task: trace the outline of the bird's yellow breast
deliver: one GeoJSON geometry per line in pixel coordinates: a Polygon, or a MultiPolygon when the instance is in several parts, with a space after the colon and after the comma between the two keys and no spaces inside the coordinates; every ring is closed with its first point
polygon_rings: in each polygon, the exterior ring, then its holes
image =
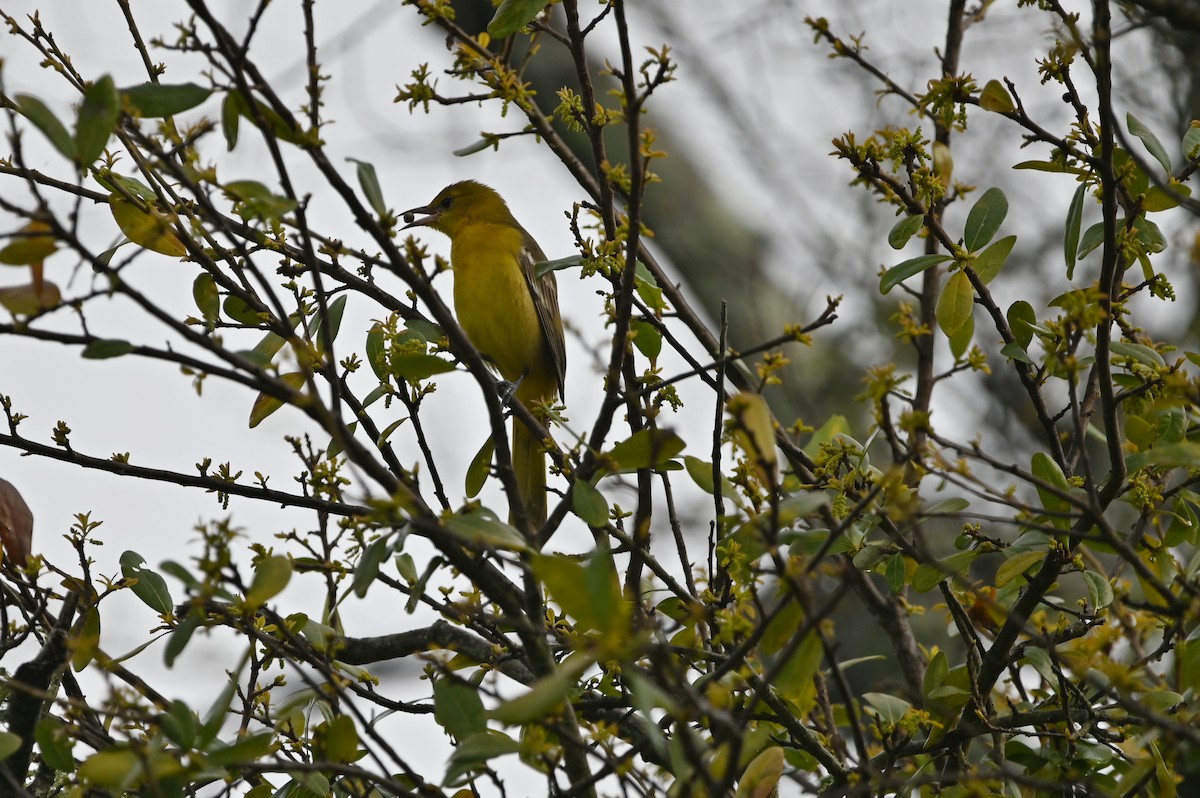
{"type": "Polygon", "coordinates": [[[520,264],[523,241],[520,231],[498,225],[474,225],[468,230],[461,231],[452,239],[451,260],[454,276],[454,300],[458,321],[471,342],[497,369],[503,378],[513,382],[530,377],[541,383],[547,357],[547,348],[537,312],[520,264]]]}

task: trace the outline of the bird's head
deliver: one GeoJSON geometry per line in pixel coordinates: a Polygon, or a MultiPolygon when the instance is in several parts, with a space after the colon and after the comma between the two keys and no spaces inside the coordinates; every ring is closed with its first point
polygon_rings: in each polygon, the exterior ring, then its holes
{"type": "Polygon", "coordinates": [[[441,190],[428,205],[411,209],[402,214],[406,229],[418,226],[427,226],[453,237],[458,230],[470,223],[516,224],[505,202],[495,190],[475,181],[468,180],[452,184],[441,190]]]}

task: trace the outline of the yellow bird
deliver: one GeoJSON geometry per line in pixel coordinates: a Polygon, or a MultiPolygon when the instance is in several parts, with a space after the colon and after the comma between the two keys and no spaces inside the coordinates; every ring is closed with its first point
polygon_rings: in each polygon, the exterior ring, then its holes
{"type": "MultiPolygon", "coordinates": [[[[564,395],[565,343],[554,274],[536,277],[534,265],[546,259],[538,244],[513,216],[503,198],[491,188],[475,181],[462,181],[446,187],[427,205],[404,212],[405,229],[425,225],[446,234],[451,242],[451,264],[454,275],[454,302],[459,323],[475,348],[490,362],[504,379],[517,385],[515,395],[528,408],[533,402],[549,402],[564,395]]],[[[512,438],[512,463],[521,498],[533,525],[542,526],[547,516],[545,451],[541,443],[522,422],[514,418],[512,438]]]]}

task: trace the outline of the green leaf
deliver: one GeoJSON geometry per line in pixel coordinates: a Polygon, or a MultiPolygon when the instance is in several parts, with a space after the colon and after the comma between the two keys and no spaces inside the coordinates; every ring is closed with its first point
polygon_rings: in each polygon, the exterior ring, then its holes
{"type": "Polygon", "coordinates": [[[482,488],[489,475],[494,452],[494,440],[490,435],[473,458],[467,470],[465,480],[465,493],[468,498],[474,498],[482,488]]]}
{"type": "Polygon", "coordinates": [[[240,113],[236,95],[228,92],[222,102],[221,117],[222,130],[227,146],[227,151],[232,151],[236,145],[238,137],[240,113]]]}
{"type": "Polygon", "coordinates": [[[240,94],[232,94],[234,109],[257,128],[264,131],[267,135],[272,136],[281,141],[296,144],[302,140],[303,136],[302,132],[293,127],[271,107],[261,101],[252,100],[254,104],[252,108],[250,102],[240,94]]]}
{"type": "Polygon", "coordinates": [[[815,704],[816,690],[814,680],[825,652],[818,634],[809,632],[781,669],[775,683],[775,687],[783,697],[796,704],[801,714],[806,714],[815,704]]]}
{"type": "Polygon", "coordinates": [[[866,692],[862,697],[876,712],[877,716],[885,723],[893,726],[901,721],[904,716],[912,707],[910,703],[902,699],[886,694],[874,692],[866,692]]]}
{"type": "Polygon", "coordinates": [[[246,594],[245,601],[251,607],[255,608],[260,607],[283,590],[290,581],[293,571],[293,566],[291,560],[285,556],[276,555],[263,558],[258,563],[249,589],[246,594]]]}
{"type": "Polygon", "coordinates": [[[516,32],[529,23],[549,4],[549,0],[503,0],[487,27],[489,35],[497,39],[509,36],[516,32]]]}
{"type": "MultiPolygon", "coordinates": [[[[328,338],[330,342],[335,341],[339,332],[348,296],[343,293],[327,305],[325,314],[329,324],[328,338]]],[[[319,347],[321,344],[323,322],[322,317],[318,314],[310,337],[319,347]]]]}
{"type": "MultiPolygon", "coordinates": [[[[283,406],[284,401],[264,392],[257,396],[252,406],[249,418],[248,426],[253,429],[264,420],[283,406]]],[[[299,391],[306,381],[303,373],[297,372],[279,375],[279,379],[294,390],[299,391]]]]}
{"type": "Polygon", "coordinates": [[[77,776],[86,783],[101,788],[122,791],[143,773],[142,758],[130,748],[114,748],[95,753],[86,759],[77,769],[77,776]]]}
{"type": "Polygon", "coordinates": [[[1029,170],[1059,173],[1068,173],[1083,174],[1082,170],[1076,167],[1070,167],[1062,163],[1055,161],[1041,161],[1031,160],[1021,162],[1011,167],[1014,169],[1029,170]]]}
{"type": "Polygon", "coordinates": [[[885,576],[889,589],[894,595],[898,595],[905,585],[907,578],[907,570],[904,557],[901,553],[896,553],[889,558],[885,571],[885,576]]]}
{"type": "Polygon", "coordinates": [[[975,252],[990,242],[1006,217],[1008,209],[1008,200],[1001,189],[993,187],[985,191],[969,212],[964,231],[964,245],[968,251],[975,252]]]}
{"type": "Polygon", "coordinates": [[[1004,345],[1001,350],[1001,354],[1010,359],[1025,363],[1031,365],[1036,365],[1023,346],[1016,341],[1012,341],[1004,345]]]}
{"type": "Polygon", "coordinates": [[[907,260],[887,270],[881,279],[880,292],[885,295],[889,293],[891,289],[905,280],[930,268],[937,264],[951,260],[950,255],[940,254],[928,254],[907,260]]]}
{"type": "Polygon", "coordinates": [[[494,147],[498,147],[498,139],[485,137],[480,139],[469,145],[453,150],[452,154],[457,157],[464,157],[472,155],[494,147]]]}
{"type": "Polygon", "coordinates": [[[43,763],[57,771],[70,773],[75,771],[77,764],[72,755],[74,740],[68,733],[64,723],[52,715],[47,715],[38,722],[35,731],[35,737],[43,763]]]}
{"type": "Polygon", "coordinates": [[[194,300],[210,330],[214,328],[216,322],[219,318],[220,308],[220,296],[215,280],[209,272],[203,272],[194,279],[192,290],[194,300]]]}
{"type": "Polygon", "coordinates": [[[378,575],[382,562],[389,556],[391,548],[391,539],[385,536],[377,539],[370,544],[363,553],[355,568],[352,588],[357,598],[363,598],[366,594],[378,575]]]}
{"type": "Polygon", "coordinates": [[[601,492],[591,484],[583,480],[579,480],[574,483],[572,498],[573,509],[576,515],[591,527],[598,528],[603,528],[607,522],[609,510],[609,504],[601,492]]]}
{"type": "Polygon", "coordinates": [[[201,747],[206,746],[216,737],[225,719],[226,714],[230,708],[238,686],[236,673],[227,683],[207,712],[198,734],[196,744],[201,747]]]}
{"type": "Polygon", "coordinates": [[[346,159],[356,164],[356,174],[361,188],[372,208],[380,218],[387,217],[388,209],[382,194],[382,190],[373,164],[353,158],[346,159]]]}
{"type": "Polygon", "coordinates": [[[452,678],[444,677],[435,682],[433,689],[434,719],[440,726],[458,742],[462,742],[472,735],[487,732],[487,722],[484,706],[477,689],[452,678]]]}
{"type": "Polygon", "coordinates": [[[1017,240],[1016,235],[1010,235],[993,242],[975,257],[972,267],[985,285],[989,283],[999,274],[1006,262],[1017,240]]]}
{"type": "Polygon", "coordinates": [[[122,89],[121,92],[125,99],[138,110],[143,117],[153,118],[169,116],[189,110],[201,104],[212,94],[212,90],[192,83],[173,85],[148,83],[122,89]]]}
{"type": "Polygon", "coordinates": [[[1153,368],[1166,366],[1165,361],[1159,353],[1146,345],[1123,341],[1115,341],[1110,343],[1110,351],[1115,355],[1131,359],[1153,368]]]}
{"type": "Polygon", "coordinates": [[[15,98],[18,111],[43,133],[59,153],[72,161],[76,159],[77,150],[74,140],[66,128],[50,109],[39,99],[31,95],[23,94],[16,94],[15,98]]]}
{"type": "Polygon", "coordinates": [[[1187,131],[1182,138],[1181,147],[1184,156],[1190,161],[1194,161],[1200,158],[1200,120],[1192,120],[1187,131]]]}
{"type": "Polygon", "coordinates": [[[1035,310],[1030,303],[1024,300],[1018,300],[1009,307],[1006,313],[1007,321],[1011,332],[1015,340],[1023,350],[1031,341],[1034,333],[1031,325],[1036,324],[1037,319],[1035,310]]]}
{"type": "Polygon", "coordinates": [[[333,762],[342,763],[350,762],[357,758],[359,738],[353,718],[348,715],[340,715],[331,719],[324,725],[321,741],[321,746],[327,759],[333,762]]]}
{"type": "Polygon", "coordinates": [[[913,590],[919,593],[923,593],[932,589],[945,579],[963,576],[967,574],[972,563],[979,557],[982,552],[976,548],[968,551],[957,552],[943,559],[932,562],[922,563],[916,570],[912,578],[911,583],[913,590]]]}
{"type": "Polygon", "coordinates": [[[119,559],[124,579],[137,581],[131,585],[132,592],[151,608],[160,613],[170,613],[173,609],[173,602],[167,584],[161,575],[144,567],[144,560],[137,552],[126,550],[119,559]]]}
{"type": "Polygon", "coordinates": [[[662,289],[658,285],[654,276],[643,262],[639,260],[636,267],[635,287],[639,296],[651,310],[657,312],[667,310],[667,305],[663,299],[662,289]]]}
{"type": "Polygon", "coordinates": [[[534,269],[535,276],[539,279],[556,271],[580,265],[583,261],[583,257],[579,253],[562,258],[553,260],[541,261],[535,264],[534,269]]]}
{"type": "Polygon", "coordinates": [[[246,302],[237,296],[231,294],[226,296],[222,304],[225,314],[231,319],[241,324],[256,327],[263,323],[263,318],[249,307],[246,302]]]}
{"type": "Polygon", "coordinates": [[[415,382],[424,380],[436,375],[449,372],[455,370],[455,364],[433,355],[425,354],[405,354],[393,356],[390,363],[393,376],[415,382]]]}
{"type": "Polygon", "coordinates": [[[1162,468],[1191,468],[1200,466],[1200,443],[1186,441],[1179,443],[1158,445],[1145,452],[1140,452],[1129,457],[1127,463],[1130,470],[1147,466],[1154,466],[1162,468]]]}
{"type": "Polygon", "coordinates": [[[953,335],[948,337],[947,341],[950,345],[950,355],[952,355],[955,361],[961,360],[974,339],[974,316],[968,316],[965,324],[955,331],[953,335]]]}
{"type": "Polygon", "coordinates": [[[575,619],[580,630],[607,631],[613,629],[613,617],[619,614],[624,601],[609,550],[601,546],[593,554],[587,567],[564,555],[535,555],[532,561],[533,571],[545,585],[550,597],[571,617],[575,619]]]}
{"type": "Polygon", "coordinates": [[[951,275],[938,298],[935,311],[939,326],[947,336],[953,335],[966,321],[972,314],[974,302],[974,291],[969,279],[964,271],[959,271],[951,275]]]}
{"type": "Polygon", "coordinates": [[[949,347],[952,355],[956,361],[960,360],[967,351],[973,339],[975,324],[973,315],[968,315],[965,322],[958,330],[948,337],[949,347]]]}
{"type": "Polygon", "coordinates": [[[1090,603],[1094,611],[1102,609],[1112,603],[1114,596],[1112,587],[1108,579],[1093,571],[1088,570],[1083,572],[1083,577],[1087,585],[1090,603]]]}
{"type": "Polygon", "coordinates": [[[263,220],[278,223],[284,215],[298,208],[299,204],[296,200],[275,194],[266,186],[258,181],[244,180],[227,183],[223,187],[224,192],[236,202],[234,211],[246,221],[263,220]]]}
{"type": "Polygon", "coordinates": [[[1133,226],[1137,234],[1137,239],[1145,248],[1148,253],[1159,253],[1167,248],[1167,239],[1157,224],[1144,217],[1139,216],[1134,219],[1133,226]]]}
{"type": "Polygon", "coordinates": [[[959,513],[970,506],[970,501],[962,497],[951,497],[938,502],[928,507],[922,511],[922,514],[930,516],[942,514],[943,515],[951,515],[959,513]]]}
{"type": "Polygon", "coordinates": [[[1130,133],[1138,137],[1151,155],[1160,163],[1168,175],[1172,173],[1170,158],[1165,148],[1152,131],[1131,113],[1127,113],[1127,125],[1130,133]]]}
{"type": "Polygon", "coordinates": [[[1037,550],[1018,553],[1004,562],[997,570],[995,577],[995,587],[1001,587],[1016,578],[1022,575],[1046,559],[1046,552],[1037,550]]]}
{"type": "MultiPolygon", "coordinates": [[[[1061,493],[1069,493],[1071,488],[1069,482],[1058,464],[1046,452],[1038,452],[1033,455],[1031,467],[1032,473],[1040,482],[1058,489],[1061,493]]],[[[1037,484],[1037,491],[1043,507],[1051,516],[1051,522],[1054,526],[1064,529],[1070,525],[1070,519],[1065,515],[1070,512],[1071,505],[1064,499],[1055,494],[1041,484],[1037,484]]]]}
{"type": "MultiPolygon", "coordinates": [[[[325,458],[329,461],[333,460],[344,451],[344,446],[345,442],[353,438],[358,428],[358,422],[356,421],[346,425],[347,434],[331,435],[330,441],[326,449],[325,458]]],[[[401,418],[389,425],[389,429],[385,430],[381,437],[386,436],[391,430],[406,419],[401,418]]]]}
{"type": "Polygon", "coordinates": [[[71,662],[73,670],[80,672],[91,662],[98,648],[101,632],[101,618],[97,608],[93,606],[87,609],[80,622],[73,631],[70,642],[71,648],[71,662]]]}
{"type": "Polygon", "coordinates": [[[1075,191],[1069,207],[1064,236],[1064,255],[1066,263],[1068,281],[1073,278],[1073,273],[1079,248],[1083,206],[1088,193],[1089,185],[1082,182],[1075,191]]]}
{"type": "Polygon", "coordinates": [[[898,250],[903,248],[913,236],[919,232],[924,225],[924,216],[908,216],[903,218],[894,225],[888,236],[888,243],[894,249],[898,250]]]}
{"type": "Polygon", "coordinates": [[[111,76],[105,74],[84,91],[83,100],[79,110],[75,136],[75,149],[81,166],[89,166],[100,157],[119,118],[120,108],[118,94],[111,76]]]}
{"type": "Polygon", "coordinates": [[[444,520],[445,527],[455,538],[473,548],[495,548],[514,551],[525,551],[528,547],[527,542],[518,530],[498,519],[491,511],[484,508],[477,508],[465,514],[454,515],[444,520]]]}
{"type": "Polygon", "coordinates": [[[652,360],[656,359],[662,351],[662,335],[655,326],[643,320],[636,319],[630,322],[630,329],[634,333],[633,342],[639,351],[648,358],[652,360]]]}
{"type": "Polygon", "coordinates": [[[821,445],[830,442],[838,435],[848,433],[850,429],[850,424],[845,416],[838,414],[834,414],[827,419],[813,434],[803,448],[804,453],[813,459],[819,455],[821,445]]]}
{"type": "Polygon", "coordinates": [[[677,434],[670,430],[653,428],[639,431],[627,439],[616,444],[606,456],[616,462],[618,472],[630,472],[645,468],[658,468],[684,450],[686,444],[677,434]]]}
{"type": "Polygon", "coordinates": [[[172,667],[179,654],[183,652],[195,631],[199,626],[203,618],[202,611],[192,609],[182,620],[169,637],[164,650],[164,662],[167,667],[172,667]]]}
{"type": "Polygon", "coordinates": [[[557,705],[563,701],[574,687],[577,679],[593,662],[593,657],[583,651],[571,655],[550,674],[539,679],[529,691],[513,699],[504,702],[488,713],[490,718],[506,725],[523,725],[545,719],[557,705]]]}
{"type": "Polygon", "coordinates": [[[455,785],[466,773],[486,767],[489,760],[497,757],[521,752],[522,744],[498,730],[488,730],[475,734],[459,742],[447,763],[447,771],[443,782],[448,785],[455,785]]]}
{"type": "Polygon", "coordinates": [[[20,749],[22,742],[22,738],[15,734],[5,731],[0,731],[0,761],[4,760],[20,749]]]}
{"type": "Polygon", "coordinates": [[[86,359],[105,359],[119,357],[135,351],[136,347],[130,342],[117,339],[104,339],[93,341],[86,345],[80,355],[86,359]]]}
{"type": "Polygon", "coordinates": [[[222,767],[239,764],[251,764],[271,753],[274,735],[271,731],[241,737],[231,744],[218,747],[207,752],[208,763],[222,767]]]}
{"type": "Polygon", "coordinates": [[[1165,186],[1151,186],[1144,196],[1142,206],[1146,212],[1157,212],[1171,209],[1177,207],[1185,199],[1191,196],[1191,190],[1187,185],[1173,181],[1165,186]]]}
{"type": "Polygon", "coordinates": [[[993,79],[987,82],[980,94],[979,101],[981,108],[990,112],[1009,113],[1016,110],[1016,106],[1004,85],[1000,81],[993,79]]]}
{"type": "Polygon", "coordinates": [[[1104,222],[1097,222],[1089,227],[1083,234],[1080,240],[1077,255],[1077,259],[1083,259],[1092,251],[1103,244],[1104,240],[1104,222]]]}

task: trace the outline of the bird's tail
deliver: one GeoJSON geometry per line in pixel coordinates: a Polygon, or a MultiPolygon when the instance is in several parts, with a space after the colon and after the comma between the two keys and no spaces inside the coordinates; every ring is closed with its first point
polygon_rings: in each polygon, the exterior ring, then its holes
{"type": "MultiPolygon", "coordinates": [[[[514,418],[512,440],[512,464],[521,499],[524,504],[530,521],[534,528],[540,528],[545,522],[547,517],[546,468],[546,456],[542,442],[518,419],[514,418]]],[[[509,523],[515,523],[510,513],[509,523]]]]}

